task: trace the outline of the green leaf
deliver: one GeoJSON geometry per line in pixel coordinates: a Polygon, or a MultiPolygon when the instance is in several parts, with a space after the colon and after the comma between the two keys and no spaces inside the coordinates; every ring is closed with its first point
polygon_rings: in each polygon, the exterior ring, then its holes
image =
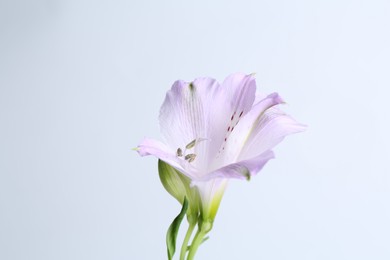
{"type": "Polygon", "coordinates": [[[168,258],[170,260],[172,259],[176,249],[176,240],[180,225],[187,211],[188,205],[188,201],[186,197],[184,197],[183,205],[181,210],[178,216],[174,219],[169,228],[167,232],[166,239],[167,248],[168,258]]]}

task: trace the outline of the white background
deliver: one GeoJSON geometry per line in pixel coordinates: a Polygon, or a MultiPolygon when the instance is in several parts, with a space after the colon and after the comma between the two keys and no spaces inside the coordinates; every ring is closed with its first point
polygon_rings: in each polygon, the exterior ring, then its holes
{"type": "Polygon", "coordinates": [[[197,259],[295,259],[299,260],[390,259],[390,122],[389,88],[390,50],[390,1],[203,1],[121,1],[4,1],[0,3],[0,259],[166,259],[165,231],[181,207],[163,188],[159,181],[155,158],[140,158],[132,149],[144,136],[160,138],[157,115],[166,92],[176,79],[191,80],[200,76],[212,76],[221,81],[232,72],[257,73],[258,89],[267,93],[278,91],[288,104],[284,109],[310,128],[305,133],[288,137],[275,151],[277,158],[273,160],[250,182],[232,181],[225,194],[210,238],[199,250],[197,259]]]}

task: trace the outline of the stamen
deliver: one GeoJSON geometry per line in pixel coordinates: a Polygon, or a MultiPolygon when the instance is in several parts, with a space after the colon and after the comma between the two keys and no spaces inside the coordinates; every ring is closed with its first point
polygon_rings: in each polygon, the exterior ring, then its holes
{"type": "Polygon", "coordinates": [[[183,156],[183,153],[181,148],[178,148],[177,151],[177,156],[179,157],[183,156]]]}
{"type": "Polygon", "coordinates": [[[194,161],[196,157],[196,154],[188,154],[185,156],[185,160],[186,160],[190,163],[194,161]]]}
{"type": "Polygon", "coordinates": [[[186,149],[190,149],[194,147],[196,143],[197,139],[194,139],[194,140],[190,142],[190,143],[186,145],[186,149]]]}

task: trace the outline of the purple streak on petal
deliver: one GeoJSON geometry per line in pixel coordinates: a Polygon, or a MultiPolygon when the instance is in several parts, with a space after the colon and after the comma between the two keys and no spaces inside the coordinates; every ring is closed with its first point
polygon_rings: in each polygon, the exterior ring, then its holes
{"type": "Polygon", "coordinates": [[[228,142],[231,134],[235,132],[235,127],[251,108],[255,99],[256,85],[254,77],[251,75],[246,75],[242,73],[236,73],[227,77],[222,84],[221,90],[225,92],[224,111],[216,116],[220,118],[225,118],[225,125],[218,129],[217,135],[222,141],[219,146],[213,146],[217,148],[215,152],[216,156],[214,160],[209,165],[209,170],[219,167],[224,163],[224,155],[226,148],[226,142],[228,142]]]}
{"type": "MultiPolygon", "coordinates": [[[[251,135],[257,124],[257,121],[266,110],[270,108],[283,102],[282,98],[276,93],[272,93],[263,99],[253,106],[251,110],[242,118],[235,128],[231,135],[226,144],[226,148],[224,154],[223,160],[219,161],[219,167],[238,160],[242,149],[250,142],[249,138],[251,135]]],[[[259,153],[255,155],[259,155],[259,153]]]]}
{"type": "MultiPolygon", "coordinates": [[[[256,85],[254,77],[251,75],[246,75],[242,73],[235,73],[227,77],[222,84],[223,91],[226,91],[227,98],[226,102],[230,104],[228,115],[230,120],[227,127],[234,127],[239,121],[251,108],[255,99],[256,85]]],[[[231,133],[226,133],[227,138],[231,133]]]]}

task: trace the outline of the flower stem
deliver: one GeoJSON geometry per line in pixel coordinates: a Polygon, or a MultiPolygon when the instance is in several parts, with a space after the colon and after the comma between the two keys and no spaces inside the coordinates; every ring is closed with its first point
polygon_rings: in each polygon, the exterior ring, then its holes
{"type": "Polygon", "coordinates": [[[190,247],[190,248],[187,260],[193,260],[197,250],[200,244],[202,243],[203,239],[207,232],[202,231],[201,227],[200,229],[199,227],[198,230],[194,238],[190,247]]]}
{"type": "Polygon", "coordinates": [[[188,247],[188,243],[191,237],[193,231],[196,225],[196,222],[192,223],[190,221],[188,229],[185,236],[181,249],[180,256],[180,260],[185,260],[185,258],[187,251],[188,247]]]}

